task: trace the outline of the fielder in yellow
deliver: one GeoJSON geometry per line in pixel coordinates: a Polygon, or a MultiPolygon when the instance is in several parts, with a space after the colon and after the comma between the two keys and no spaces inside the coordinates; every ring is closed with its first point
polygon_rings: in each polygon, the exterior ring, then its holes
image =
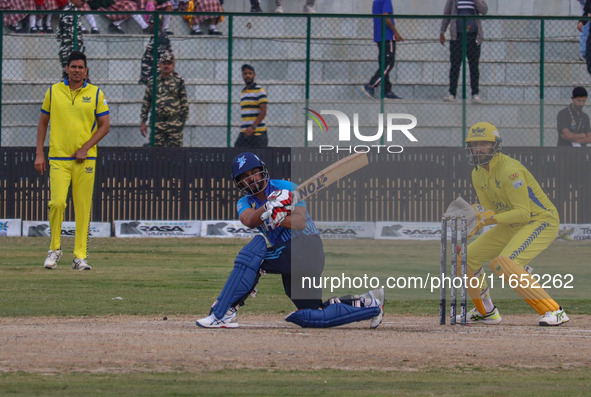
{"type": "Polygon", "coordinates": [[[476,167],[472,172],[472,180],[480,205],[476,206],[478,221],[476,230],[488,225],[497,225],[483,234],[468,246],[468,266],[474,276],[481,280],[480,299],[473,299],[476,307],[468,313],[468,323],[496,324],[501,322],[501,317],[491,298],[489,289],[484,278],[482,263],[489,260],[493,272],[507,281],[511,278],[518,281],[515,285],[515,291],[540,314],[539,326],[557,326],[570,320],[563,309],[559,306],[524,268],[529,262],[549,246],[555,239],[559,230],[559,217],[556,209],[532,175],[521,163],[501,153],[501,138],[496,127],[490,123],[480,122],[470,128],[466,141],[469,162],[476,167]]]}
{"type": "Polygon", "coordinates": [[[86,57],[83,52],[73,51],[67,61],[66,72],[68,76],[63,82],[52,85],[47,91],[41,110],[41,115],[38,123],[35,168],[42,175],[46,169],[46,163],[43,151],[48,125],[50,125],[49,160],[50,174],[50,188],[49,217],[51,233],[50,249],[44,263],[45,268],[54,269],[62,256],[61,243],[61,228],[70,184],[72,184],[72,197],[74,206],[76,226],[74,257],[72,268],[76,270],[92,270],[87,261],[87,251],[97,151],[96,145],[110,130],[109,111],[104,94],[99,88],[86,82],[88,69],[86,57]]]}

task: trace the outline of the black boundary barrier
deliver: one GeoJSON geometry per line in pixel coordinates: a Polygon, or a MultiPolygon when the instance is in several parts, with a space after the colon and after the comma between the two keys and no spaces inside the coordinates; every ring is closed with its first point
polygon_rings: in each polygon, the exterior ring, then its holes
{"type": "MultiPolygon", "coordinates": [[[[231,177],[231,159],[241,151],[233,148],[132,148],[100,147],[93,204],[93,221],[108,222],[116,220],[198,220],[237,219],[235,204],[239,196],[231,177]]],[[[463,148],[428,147],[424,148],[407,148],[400,154],[370,153],[370,164],[309,199],[307,205],[314,219],[326,221],[365,221],[438,222],[449,203],[459,195],[471,202],[477,201],[471,183],[470,170],[463,148]]],[[[504,152],[521,161],[533,174],[558,209],[562,223],[591,223],[591,150],[587,148],[520,148],[503,148],[504,152]]],[[[41,176],[34,170],[35,148],[0,147],[0,218],[13,218],[37,221],[48,219],[49,184],[48,174],[41,176]]],[[[293,174],[309,177],[348,153],[319,154],[317,148],[268,148],[255,151],[267,164],[273,179],[291,179],[291,169],[296,163],[299,171],[293,174]]],[[[73,220],[73,205],[69,199],[65,220],[73,220]]]]}

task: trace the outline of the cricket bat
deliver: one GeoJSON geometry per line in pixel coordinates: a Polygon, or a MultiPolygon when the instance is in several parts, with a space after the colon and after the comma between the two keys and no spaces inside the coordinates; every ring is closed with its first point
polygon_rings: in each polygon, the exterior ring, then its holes
{"type": "MultiPolygon", "coordinates": [[[[309,197],[326,188],[335,182],[348,175],[368,165],[368,158],[366,153],[355,153],[340,160],[332,164],[300,184],[294,193],[294,197],[292,205],[309,197]]],[[[261,215],[261,220],[265,220],[268,218],[267,211],[261,215]]]]}

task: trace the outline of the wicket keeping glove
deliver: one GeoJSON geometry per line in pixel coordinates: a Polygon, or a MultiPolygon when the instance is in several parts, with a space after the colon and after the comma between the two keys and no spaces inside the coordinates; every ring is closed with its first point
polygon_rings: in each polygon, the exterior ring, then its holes
{"type": "Polygon", "coordinates": [[[496,219],[494,218],[495,212],[491,210],[486,210],[481,204],[475,204],[471,206],[475,209],[477,218],[477,223],[475,228],[471,235],[474,234],[485,226],[492,225],[497,223],[496,219]]]}

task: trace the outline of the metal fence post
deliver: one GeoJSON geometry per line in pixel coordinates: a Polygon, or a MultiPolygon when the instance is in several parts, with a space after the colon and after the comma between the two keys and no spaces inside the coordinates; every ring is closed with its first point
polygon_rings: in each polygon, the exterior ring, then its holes
{"type": "Polygon", "coordinates": [[[231,135],[232,97],[232,69],[233,61],[232,63],[233,51],[233,16],[229,14],[228,19],[228,75],[227,108],[227,136],[226,143],[227,147],[231,147],[231,135]]]}
{"type": "Polygon", "coordinates": [[[3,64],[3,46],[1,43],[3,43],[3,34],[4,22],[3,24],[4,13],[0,12],[0,69],[0,148],[2,145],[2,97],[3,87],[2,83],[3,79],[3,75],[2,73],[4,65],[3,64]]]}
{"type": "MultiPolygon", "coordinates": [[[[308,109],[309,107],[310,85],[310,73],[311,41],[311,22],[312,18],[307,14],[306,42],[306,54],[305,89],[305,108],[308,109]]],[[[305,121],[304,126],[304,146],[306,147],[308,146],[306,126],[307,124],[305,121]]]]}
{"type": "Polygon", "coordinates": [[[463,147],[466,137],[466,127],[467,129],[466,120],[466,91],[467,59],[466,61],[467,53],[467,21],[465,16],[462,16],[462,51],[462,115],[462,141],[459,147],[463,147]]]}
{"type": "Polygon", "coordinates": [[[539,93],[540,97],[540,147],[544,147],[544,63],[545,51],[544,47],[545,35],[545,20],[542,18],[540,21],[540,36],[541,34],[540,43],[540,89],[539,93]]]}

